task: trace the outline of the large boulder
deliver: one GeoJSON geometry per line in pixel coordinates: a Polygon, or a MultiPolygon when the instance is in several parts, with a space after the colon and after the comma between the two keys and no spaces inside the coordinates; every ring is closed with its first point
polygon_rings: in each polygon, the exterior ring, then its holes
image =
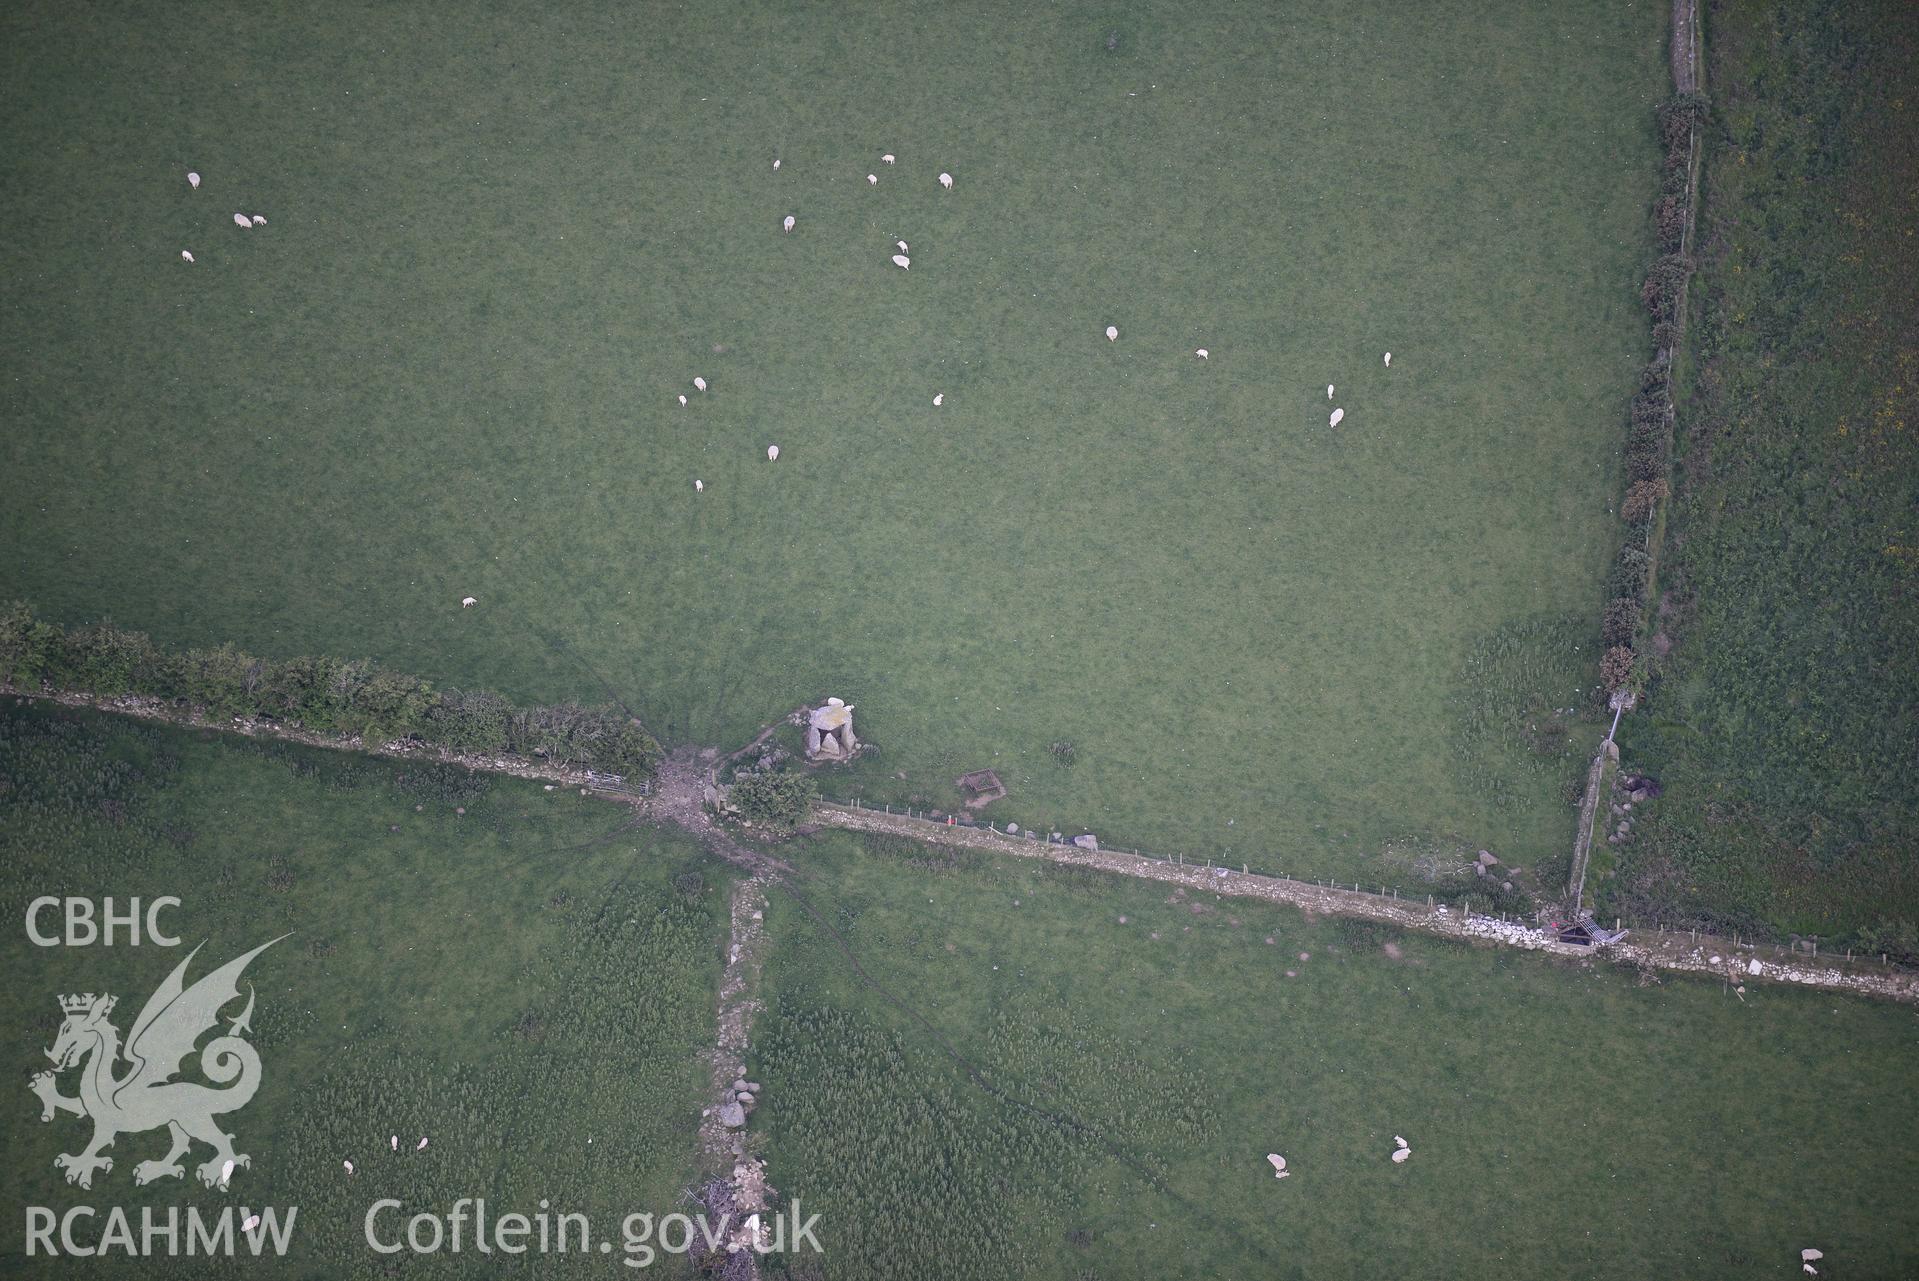
{"type": "Polygon", "coordinates": [[[744,1108],[737,1102],[727,1102],[720,1107],[718,1116],[721,1124],[729,1128],[738,1128],[745,1124],[746,1116],[744,1108]]]}
{"type": "Polygon", "coordinates": [[[1072,844],[1077,847],[1088,850],[1097,851],[1099,847],[1096,837],[1091,834],[1085,834],[1072,838],[1072,844]]]}

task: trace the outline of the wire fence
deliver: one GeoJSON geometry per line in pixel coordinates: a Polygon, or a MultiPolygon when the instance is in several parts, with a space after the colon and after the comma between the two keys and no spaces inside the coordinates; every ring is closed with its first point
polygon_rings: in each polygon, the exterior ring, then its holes
{"type": "MultiPolygon", "coordinates": [[[[1492,921],[1533,927],[1553,933],[1576,924],[1577,914],[1553,904],[1526,912],[1499,911],[1489,896],[1475,909],[1472,895],[1441,898],[1427,889],[1286,875],[1274,859],[1251,859],[1229,862],[1214,858],[1188,858],[1181,853],[1163,854],[1117,845],[1079,846],[1073,838],[1058,831],[1038,831],[1013,823],[997,823],[963,814],[917,809],[884,803],[875,805],[857,797],[820,797],[821,803],[849,810],[876,813],[925,825],[929,829],[956,828],[986,832],[1030,844],[1126,855],[1148,861],[1214,873],[1224,879],[1233,875],[1257,877],[1303,889],[1324,890],[1369,900],[1397,910],[1458,911],[1462,919],[1492,921]]],[[[1906,976],[1914,971],[1887,956],[1821,946],[1816,940],[1789,942],[1642,923],[1629,918],[1612,917],[1611,927],[1630,934],[1639,945],[1686,953],[1696,948],[1724,956],[1794,962],[1817,968],[1835,968],[1847,973],[1873,973],[1906,976]]],[[[931,831],[925,839],[937,839],[931,831]]]]}
{"type": "Polygon", "coordinates": [[[1079,846],[1080,839],[1094,839],[1089,832],[1078,839],[1059,831],[1038,831],[1010,822],[1002,824],[965,814],[915,809],[883,803],[876,805],[859,798],[835,798],[821,795],[822,804],[907,819],[934,828],[957,828],[984,831],[1033,844],[1125,855],[1152,862],[1210,872],[1220,876],[1255,876],[1296,886],[1362,896],[1399,909],[1457,909],[1471,917],[1514,923],[1528,923],[1538,919],[1537,914],[1498,911],[1490,894],[1479,897],[1479,909],[1473,909],[1474,895],[1436,895],[1429,889],[1415,889],[1399,884],[1352,882],[1288,875],[1276,859],[1256,855],[1242,859],[1187,857],[1182,853],[1158,853],[1131,847],[1103,844],[1079,846]]]}

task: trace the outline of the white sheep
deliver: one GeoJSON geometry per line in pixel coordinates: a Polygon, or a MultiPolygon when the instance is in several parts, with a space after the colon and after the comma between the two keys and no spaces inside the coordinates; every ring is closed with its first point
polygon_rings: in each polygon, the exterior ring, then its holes
{"type": "MultiPolygon", "coordinates": [[[[468,608],[478,603],[477,598],[470,596],[462,597],[461,604],[462,608],[468,608]]],[[[397,1139],[394,1141],[397,1143],[397,1139]]]]}
{"type": "Polygon", "coordinates": [[[896,254],[891,257],[891,262],[895,265],[903,269],[910,269],[910,258],[904,254],[896,254]]]}
{"type": "Polygon", "coordinates": [[[1119,333],[1116,326],[1108,325],[1104,332],[1109,342],[1116,341],[1119,333]]]}
{"type": "Polygon", "coordinates": [[[250,217],[251,225],[256,227],[265,225],[267,221],[264,216],[255,214],[250,217]]]}
{"type": "Polygon", "coordinates": [[[1392,352],[1388,351],[1384,353],[1384,362],[1385,366],[1390,367],[1392,356],[1392,352]]]}
{"type": "Polygon", "coordinates": [[[416,1146],[416,1152],[426,1150],[429,1141],[427,1137],[423,1136],[416,1146]]]}
{"type": "Polygon", "coordinates": [[[695,485],[696,493],[703,492],[704,487],[702,480],[696,478],[695,485]]]}
{"type": "Polygon", "coordinates": [[[781,167],[782,161],[778,157],[772,163],[772,167],[774,171],[778,171],[781,167]]]}
{"type": "Polygon", "coordinates": [[[1330,416],[1329,425],[1333,427],[1337,427],[1343,419],[1345,415],[1343,408],[1335,408],[1330,416]]]}
{"type": "Polygon", "coordinates": [[[677,397],[678,402],[681,407],[685,407],[688,403],[687,397],[683,394],[679,394],[677,397]]]}
{"type": "Polygon", "coordinates": [[[250,229],[253,225],[247,215],[239,213],[234,213],[233,218],[236,225],[241,227],[250,229]]]}
{"type": "Polygon", "coordinates": [[[397,1134],[390,1135],[390,1150],[397,1153],[397,1134]]]}
{"type": "Polygon", "coordinates": [[[870,185],[876,185],[878,180],[876,174],[869,173],[866,178],[870,185]]]}
{"type": "Polygon", "coordinates": [[[1398,1148],[1392,1154],[1392,1159],[1394,1163],[1403,1163],[1410,1157],[1411,1153],[1410,1148],[1398,1148]]]}
{"type": "Polygon", "coordinates": [[[890,165],[895,163],[896,158],[892,153],[887,153],[880,157],[883,163],[890,165]]]}
{"type": "Polygon", "coordinates": [[[182,259],[188,263],[192,263],[196,261],[190,251],[183,250],[181,254],[182,259]]]}
{"type": "Polygon", "coordinates": [[[766,452],[769,461],[775,461],[779,458],[780,452],[779,446],[775,445],[769,445],[766,452]]]}
{"type": "Polygon", "coordinates": [[[1283,1179],[1289,1176],[1286,1159],[1282,1155],[1276,1154],[1268,1154],[1266,1158],[1274,1170],[1276,1179],[1283,1179]]]}
{"type": "Polygon", "coordinates": [[[189,171],[187,175],[187,179],[191,188],[197,189],[202,181],[200,175],[196,172],[189,171]]]}
{"type": "Polygon", "coordinates": [[[950,190],[953,185],[953,179],[950,173],[943,172],[937,177],[942,187],[950,190]]]}
{"type": "Polygon", "coordinates": [[[1328,383],[1326,390],[1327,398],[1330,402],[1333,399],[1335,391],[1335,384],[1328,383]]]}
{"type": "Polygon", "coordinates": [[[249,1233],[255,1230],[258,1226],[260,1222],[260,1216],[257,1214],[250,1214],[243,1222],[241,1226],[241,1231],[249,1233]]]}
{"type": "Polygon", "coordinates": [[[700,392],[705,392],[709,386],[703,377],[697,376],[693,380],[693,384],[700,392]]]}
{"type": "Polygon", "coordinates": [[[1198,348],[1195,352],[1196,357],[1202,360],[1209,360],[1209,353],[1207,349],[1203,348],[1198,348]]]}
{"type": "Polygon", "coordinates": [[[228,1159],[223,1164],[219,1185],[223,1191],[226,1187],[235,1168],[235,1163],[232,1159],[228,1159]]]}
{"type": "Polygon", "coordinates": [[[903,240],[897,240],[896,244],[901,254],[910,253],[910,249],[907,242],[903,240]]]}
{"type": "Polygon", "coordinates": [[[355,1168],[352,1160],[343,1160],[343,1167],[346,1174],[350,1176],[354,1174],[355,1168]]]}
{"type": "Polygon", "coordinates": [[[933,400],[933,405],[936,407],[940,407],[943,403],[943,393],[937,393],[933,400]]]}
{"type": "Polygon", "coordinates": [[[796,222],[795,217],[791,215],[786,215],[783,221],[783,231],[790,234],[794,227],[796,222]]]}

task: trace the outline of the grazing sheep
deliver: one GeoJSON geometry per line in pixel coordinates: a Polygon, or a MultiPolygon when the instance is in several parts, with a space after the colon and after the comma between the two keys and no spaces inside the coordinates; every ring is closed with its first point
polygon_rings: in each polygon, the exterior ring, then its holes
{"type": "Polygon", "coordinates": [[[942,187],[950,190],[953,185],[953,179],[950,173],[943,172],[938,176],[938,180],[942,187]]]}
{"type": "Polygon", "coordinates": [[[687,397],[683,394],[679,394],[677,397],[678,402],[681,407],[685,407],[688,403],[687,397]]]}
{"type": "Polygon", "coordinates": [[[250,1214],[243,1222],[241,1226],[241,1231],[250,1233],[257,1228],[261,1220],[259,1214],[250,1214]]]}
{"type": "Polygon", "coordinates": [[[781,452],[777,445],[770,445],[766,450],[768,461],[777,461],[781,452]]]}
{"type": "Polygon", "coordinates": [[[783,231],[789,233],[793,230],[796,222],[795,217],[791,215],[786,215],[783,221],[783,231]]]}
{"type": "Polygon", "coordinates": [[[695,485],[696,493],[703,492],[704,487],[702,480],[696,478],[695,485]]]}
{"type": "Polygon", "coordinates": [[[187,175],[187,179],[191,188],[197,189],[201,182],[201,176],[196,172],[190,171],[187,175]]]}
{"type": "Polygon", "coordinates": [[[1326,391],[1329,402],[1333,399],[1335,391],[1335,384],[1328,383],[1326,391]]]}
{"type": "Polygon", "coordinates": [[[896,157],[890,153],[881,155],[882,162],[891,165],[895,163],[896,157]]]}
{"type": "Polygon", "coordinates": [[[896,244],[901,254],[910,253],[910,249],[907,242],[903,240],[897,240],[896,244]]]}
{"type": "Polygon", "coordinates": [[[1268,1154],[1267,1159],[1274,1169],[1276,1179],[1283,1179],[1289,1176],[1286,1159],[1278,1154],[1268,1154]]]}
{"type": "Polygon", "coordinates": [[[1392,357],[1392,353],[1389,351],[1384,354],[1384,362],[1385,366],[1390,367],[1392,357]]]}
{"type": "Polygon", "coordinates": [[[262,215],[252,215],[250,219],[252,225],[256,227],[265,225],[267,220],[262,215]]]}
{"type": "Polygon", "coordinates": [[[782,161],[778,157],[772,163],[772,167],[774,171],[778,171],[781,167],[782,161]]]}
{"type": "Polygon", "coordinates": [[[876,185],[878,180],[876,175],[869,173],[866,177],[870,185],[876,185]]]}
{"type": "MultiPolygon", "coordinates": [[[[467,608],[471,607],[477,603],[477,598],[470,596],[462,597],[461,604],[462,608],[467,608]]],[[[397,1137],[394,1141],[397,1146],[397,1137]]]]}
{"type": "Polygon", "coordinates": [[[416,1146],[416,1152],[425,1150],[429,1141],[427,1137],[423,1136],[416,1146]]]}
{"type": "Polygon", "coordinates": [[[1116,341],[1119,332],[1115,326],[1110,325],[1104,330],[1105,335],[1109,341],[1116,341]]]}
{"type": "Polygon", "coordinates": [[[939,393],[934,397],[933,402],[934,406],[939,408],[943,403],[943,393],[939,393]]]}
{"type": "Polygon", "coordinates": [[[235,1163],[231,1158],[224,1162],[219,1182],[220,1189],[225,1189],[235,1168],[235,1163]]]}
{"type": "Polygon", "coordinates": [[[910,258],[903,254],[895,254],[890,258],[893,264],[903,269],[910,269],[910,258]]]}
{"type": "Polygon", "coordinates": [[[1203,360],[1209,359],[1209,353],[1207,349],[1203,348],[1198,348],[1195,353],[1196,357],[1203,360]]]}
{"type": "Polygon", "coordinates": [[[183,250],[181,254],[182,259],[190,264],[196,261],[190,251],[183,250]]]}
{"type": "Polygon", "coordinates": [[[253,225],[247,215],[239,213],[234,213],[233,218],[236,225],[241,227],[250,229],[253,225]]]}
{"type": "Polygon", "coordinates": [[[705,392],[709,386],[703,377],[696,376],[693,380],[693,384],[700,392],[705,392]]]}
{"type": "Polygon", "coordinates": [[[1410,1157],[1411,1153],[1410,1148],[1398,1148],[1392,1154],[1392,1159],[1394,1163],[1403,1163],[1410,1157]]]}
{"type": "Polygon", "coordinates": [[[1397,1147],[1401,1149],[1406,1149],[1410,1146],[1407,1140],[1400,1136],[1394,1135],[1394,1141],[1397,1147]]]}
{"type": "Polygon", "coordinates": [[[343,1160],[343,1166],[346,1174],[350,1176],[354,1174],[355,1168],[353,1162],[350,1160],[343,1160]]]}
{"type": "Polygon", "coordinates": [[[1333,427],[1337,427],[1345,416],[1343,408],[1335,408],[1330,416],[1329,425],[1333,427]]]}
{"type": "Polygon", "coordinates": [[[390,1135],[390,1150],[397,1153],[397,1134],[390,1135]]]}
{"type": "Polygon", "coordinates": [[[1809,1262],[1818,1260],[1823,1258],[1823,1252],[1817,1249],[1811,1248],[1806,1248],[1801,1251],[1802,1262],[1809,1262]]]}

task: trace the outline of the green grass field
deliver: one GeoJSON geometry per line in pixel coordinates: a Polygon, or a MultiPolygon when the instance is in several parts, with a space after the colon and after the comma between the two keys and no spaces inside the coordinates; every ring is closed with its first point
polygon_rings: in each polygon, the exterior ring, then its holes
{"type": "Polygon", "coordinates": [[[1666,16],[1660,6],[1534,1],[1516,5],[811,6],[678,12],[612,5],[268,9],[13,6],[1,17],[0,298],[0,589],[67,623],[107,615],[173,646],[231,641],[259,654],[335,651],[530,700],[621,695],[667,740],[732,743],[808,697],[846,696],[883,754],[848,784],[874,797],[947,799],[961,770],[999,768],[1021,820],[1095,825],[1112,840],[1359,875],[1388,841],[1415,835],[1531,860],[1570,841],[1565,768],[1537,769],[1513,732],[1588,689],[1624,406],[1646,344],[1634,296],[1649,249],[1666,16]],[[1521,632],[1559,644],[1520,666],[1552,680],[1499,693],[1513,708],[1490,747],[1476,738],[1472,656],[1521,632]],[[1056,770],[1045,749],[1071,740],[1078,766],[1056,770]],[[896,237],[912,245],[910,273],[888,265],[896,237]]]}
{"type": "Polygon", "coordinates": [[[1690,391],[1680,412],[1681,470],[1659,627],[1670,645],[1645,717],[1630,717],[1621,738],[1630,757],[1668,785],[1621,870],[1614,906],[1629,917],[1705,920],[1744,931],[1801,932],[1919,963],[1919,540],[1919,439],[1912,428],[1919,389],[1919,322],[1910,203],[1919,172],[1919,10],[1901,3],[1787,5],[1744,0],[1715,13],[1710,39],[1714,114],[1708,128],[1690,391]]]}
{"type": "Polygon", "coordinates": [[[806,842],[800,902],[778,894],[771,909],[773,998],[751,1069],[766,1088],[763,1129],[773,1183],[821,1215],[831,1277],[1798,1277],[1800,1248],[1823,1248],[1828,1276],[1902,1276],[1916,1266],[1919,1121],[1908,1104],[1919,1039],[1912,1010],[1848,998],[1678,979],[1640,989],[1628,973],[1409,936],[1361,922],[1305,921],[1298,913],[1021,860],[937,859],[904,842],[862,846],[841,834],[806,842]],[[1011,1103],[968,1081],[945,1047],[967,1057],[1011,1103]],[[1276,1182],[1264,1158],[1286,1155],[1293,1177],[1276,1182]],[[1388,1160],[1397,1134],[1414,1148],[1404,1167],[1388,1160]],[[932,1030],[861,980],[851,960],[932,1030]]]}
{"type": "MultiPolygon", "coordinates": [[[[627,827],[624,809],[536,785],[291,749],[237,745],[105,719],[56,716],[0,706],[0,903],[13,926],[0,941],[9,980],[0,1015],[16,1073],[0,1139],[7,1217],[0,1234],[0,1272],[68,1276],[76,1266],[140,1277],[259,1274],[259,1264],[25,1258],[21,1207],[124,1206],[298,1206],[290,1261],[265,1275],[343,1277],[387,1275],[388,1260],[365,1246],[361,1219],[378,1197],[443,1214],[461,1196],[529,1214],[542,1196],[610,1231],[626,1212],[671,1210],[690,1177],[724,931],[724,882],[685,839],[627,827]],[[70,1115],[45,1125],[25,1082],[59,1032],[62,993],[109,990],[121,999],[112,1021],[126,1035],[147,998],[193,945],[204,943],[188,981],[288,931],[249,967],[263,1084],[248,1107],[222,1118],[254,1165],[235,1175],[229,1195],[167,1178],[137,1189],[133,1167],[166,1151],[164,1131],[120,1135],[89,1191],[66,1186],[52,1158],[79,1151],[91,1129],[70,1115]],[[28,901],[43,894],[183,899],[160,920],[184,945],[39,949],[20,928],[28,901]]],[[[469,1275],[470,1253],[406,1259],[408,1274],[469,1275]]],[[[540,1276],[579,1260],[549,1256],[540,1276]]]]}

